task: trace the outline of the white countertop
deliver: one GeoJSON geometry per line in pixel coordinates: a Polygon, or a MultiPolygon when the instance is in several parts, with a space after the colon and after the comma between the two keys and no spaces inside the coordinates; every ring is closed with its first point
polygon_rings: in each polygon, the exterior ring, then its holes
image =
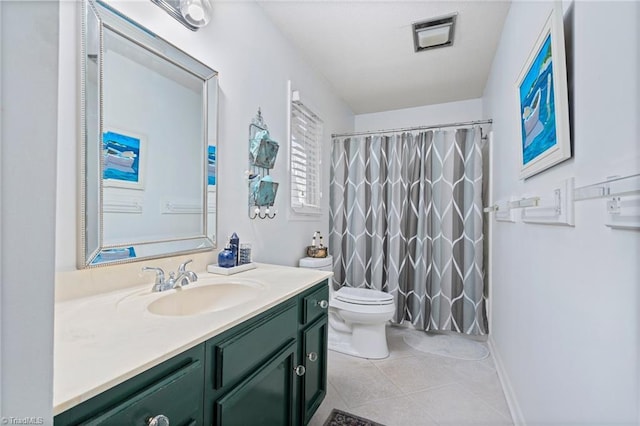
{"type": "Polygon", "coordinates": [[[161,316],[152,314],[145,309],[152,301],[178,290],[171,290],[159,293],[151,293],[152,284],[57,303],[55,310],[54,355],[54,388],[53,392],[54,416],[95,396],[176,355],[209,339],[303,291],[331,276],[331,272],[263,264],[257,264],[257,268],[230,276],[216,275],[204,272],[198,274],[199,280],[184,289],[214,283],[249,280],[263,286],[257,298],[225,310],[188,316],[161,316]]]}

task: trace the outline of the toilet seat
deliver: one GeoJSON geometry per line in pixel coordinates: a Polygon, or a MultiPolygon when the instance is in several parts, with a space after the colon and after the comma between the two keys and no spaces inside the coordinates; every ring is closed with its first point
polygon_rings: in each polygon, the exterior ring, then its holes
{"type": "Polygon", "coordinates": [[[389,305],[393,304],[393,297],[391,294],[371,289],[346,287],[342,287],[334,293],[334,298],[338,301],[350,304],[363,305],[389,305]]]}

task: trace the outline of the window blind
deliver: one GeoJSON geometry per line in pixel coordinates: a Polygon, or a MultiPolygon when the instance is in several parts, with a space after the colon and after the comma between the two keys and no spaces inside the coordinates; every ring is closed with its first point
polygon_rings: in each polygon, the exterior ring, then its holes
{"type": "Polygon", "coordinates": [[[322,120],[302,103],[294,100],[291,105],[291,137],[290,144],[291,208],[294,212],[302,214],[321,214],[321,182],[320,178],[321,166],[321,146],[323,126],[322,120]]]}

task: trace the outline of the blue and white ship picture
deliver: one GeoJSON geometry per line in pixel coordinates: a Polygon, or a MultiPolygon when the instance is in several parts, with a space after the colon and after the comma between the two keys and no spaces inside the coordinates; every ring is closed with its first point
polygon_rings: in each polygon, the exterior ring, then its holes
{"type": "Polygon", "coordinates": [[[216,185],[216,146],[208,145],[208,164],[207,171],[208,181],[208,185],[216,185]]]}
{"type": "Polygon", "coordinates": [[[103,133],[103,158],[104,166],[103,179],[116,180],[139,183],[140,139],[133,137],[109,131],[103,133]]]}
{"type": "Polygon", "coordinates": [[[542,45],[519,88],[523,161],[524,166],[557,144],[552,57],[551,42],[551,35],[549,34],[542,45]]]}

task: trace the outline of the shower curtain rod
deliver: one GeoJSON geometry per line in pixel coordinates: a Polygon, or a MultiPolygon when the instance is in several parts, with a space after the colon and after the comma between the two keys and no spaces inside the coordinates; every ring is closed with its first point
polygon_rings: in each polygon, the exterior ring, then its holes
{"type": "Polygon", "coordinates": [[[378,134],[399,133],[410,131],[431,129],[438,128],[458,127],[467,126],[478,124],[491,124],[493,119],[488,119],[486,120],[481,120],[462,122],[444,124],[436,125],[422,126],[402,128],[386,130],[369,131],[352,133],[332,134],[331,137],[334,138],[338,137],[355,136],[378,134]]]}

